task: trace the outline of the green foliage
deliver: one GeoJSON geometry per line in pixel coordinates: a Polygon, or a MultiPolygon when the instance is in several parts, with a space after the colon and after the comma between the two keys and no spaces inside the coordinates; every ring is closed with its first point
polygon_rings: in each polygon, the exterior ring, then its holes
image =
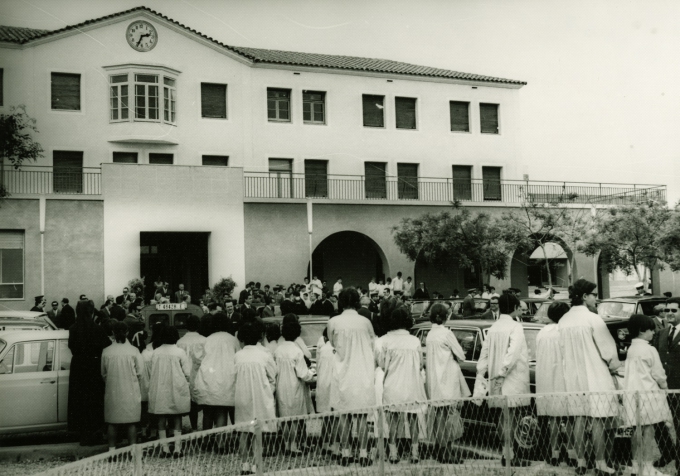
{"type": "Polygon", "coordinates": [[[212,287],[211,292],[213,298],[215,302],[222,303],[231,298],[232,293],[237,284],[230,275],[228,278],[222,278],[212,287]]]}
{"type": "Polygon", "coordinates": [[[128,281],[128,285],[127,286],[131,292],[135,293],[137,297],[144,297],[144,292],[145,286],[144,281],[144,277],[139,278],[134,278],[128,281]]]}
{"type": "Polygon", "coordinates": [[[20,106],[12,107],[9,114],[0,114],[0,159],[9,161],[15,169],[19,168],[25,160],[30,160],[34,161],[43,157],[43,147],[33,139],[33,133],[39,133],[36,124],[36,120],[27,115],[25,106],[21,105],[20,106]]]}
{"type": "Polygon", "coordinates": [[[672,212],[670,217],[663,227],[663,232],[660,237],[659,242],[664,257],[664,261],[668,264],[672,271],[680,271],[680,204],[678,204],[672,212]]]}

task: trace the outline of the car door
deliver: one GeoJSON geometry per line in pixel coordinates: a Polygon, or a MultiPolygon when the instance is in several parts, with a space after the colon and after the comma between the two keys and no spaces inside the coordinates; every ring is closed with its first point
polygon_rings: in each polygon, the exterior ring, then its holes
{"type": "Polygon", "coordinates": [[[0,427],[5,428],[50,425],[57,423],[57,401],[58,397],[57,372],[54,368],[55,340],[41,340],[15,343],[9,351],[12,355],[12,366],[10,370],[7,364],[0,366],[0,371],[6,368],[10,372],[0,375],[0,415],[0,427]]]}
{"type": "Polygon", "coordinates": [[[461,327],[451,327],[451,329],[466,355],[466,360],[460,363],[460,367],[471,392],[473,391],[476,377],[476,371],[477,363],[481,350],[482,340],[479,329],[475,328],[461,327]]]}
{"type": "Polygon", "coordinates": [[[56,364],[58,392],[57,398],[58,412],[58,422],[63,423],[67,422],[68,399],[69,381],[72,354],[68,346],[68,339],[61,339],[58,342],[57,366],[56,364]]]}

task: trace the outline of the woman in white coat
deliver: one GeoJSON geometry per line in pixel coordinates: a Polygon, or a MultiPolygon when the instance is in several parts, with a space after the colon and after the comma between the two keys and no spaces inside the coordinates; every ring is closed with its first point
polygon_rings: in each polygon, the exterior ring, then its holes
{"type": "Polygon", "coordinates": [[[601,475],[612,475],[616,472],[606,464],[607,456],[612,450],[614,438],[612,434],[615,428],[615,418],[618,414],[618,397],[614,392],[616,388],[611,374],[621,366],[615,342],[602,318],[595,313],[597,296],[596,285],[584,279],[578,279],[571,288],[570,293],[572,307],[561,319],[558,325],[560,345],[564,362],[565,390],[570,393],[591,393],[587,396],[573,395],[569,396],[567,402],[570,415],[574,417],[574,436],[578,462],[576,473],[582,476],[587,470],[585,458],[585,431],[588,420],[592,422],[592,441],[595,452],[596,472],[601,475]]]}
{"type": "Polygon", "coordinates": [[[466,355],[453,332],[442,325],[447,321],[449,310],[444,304],[436,303],[430,308],[430,319],[432,326],[426,338],[426,388],[428,397],[431,402],[431,409],[432,429],[435,442],[435,453],[438,461],[451,464],[457,464],[462,462],[457,450],[454,446],[454,437],[452,425],[456,422],[460,423],[460,417],[455,400],[470,396],[470,391],[458,363],[466,360],[466,355]]]}

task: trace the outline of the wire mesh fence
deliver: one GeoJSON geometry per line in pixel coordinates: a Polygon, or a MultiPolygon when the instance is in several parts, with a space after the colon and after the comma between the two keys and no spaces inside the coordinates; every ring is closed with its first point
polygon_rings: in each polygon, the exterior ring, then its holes
{"type": "Polygon", "coordinates": [[[181,435],[121,448],[116,451],[81,460],[44,473],[55,475],[180,475],[263,474],[325,476],[345,474],[385,474],[492,475],[528,474],[542,475],[584,473],[596,469],[598,474],[628,474],[647,475],[674,474],[678,450],[677,427],[680,404],[680,391],[634,392],[617,391],[608,393],[559,394],[485,397],[373,407],[361,411],[315,414],[246,423],[181,435]]]}

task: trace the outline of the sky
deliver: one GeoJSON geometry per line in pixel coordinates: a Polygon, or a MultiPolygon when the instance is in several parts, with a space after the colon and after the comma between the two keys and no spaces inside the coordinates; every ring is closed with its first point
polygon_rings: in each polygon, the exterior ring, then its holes
{"type": "Polygon", "coordinates": [[[529,84],[520,90],[521,124],[520,150],[521,168],[533,180],[652,184],[667,185],[671,205],[680,200],[680,62],[678,56],[680,41],[680,2],[649,0],[577,0],[563,1],[541,0],[238,0],[0,0],[0,24],[43,29],[55,29],[143,5],[227,44],[285,50],[384,58],[472,73],[523,80],[529,84]]]}

